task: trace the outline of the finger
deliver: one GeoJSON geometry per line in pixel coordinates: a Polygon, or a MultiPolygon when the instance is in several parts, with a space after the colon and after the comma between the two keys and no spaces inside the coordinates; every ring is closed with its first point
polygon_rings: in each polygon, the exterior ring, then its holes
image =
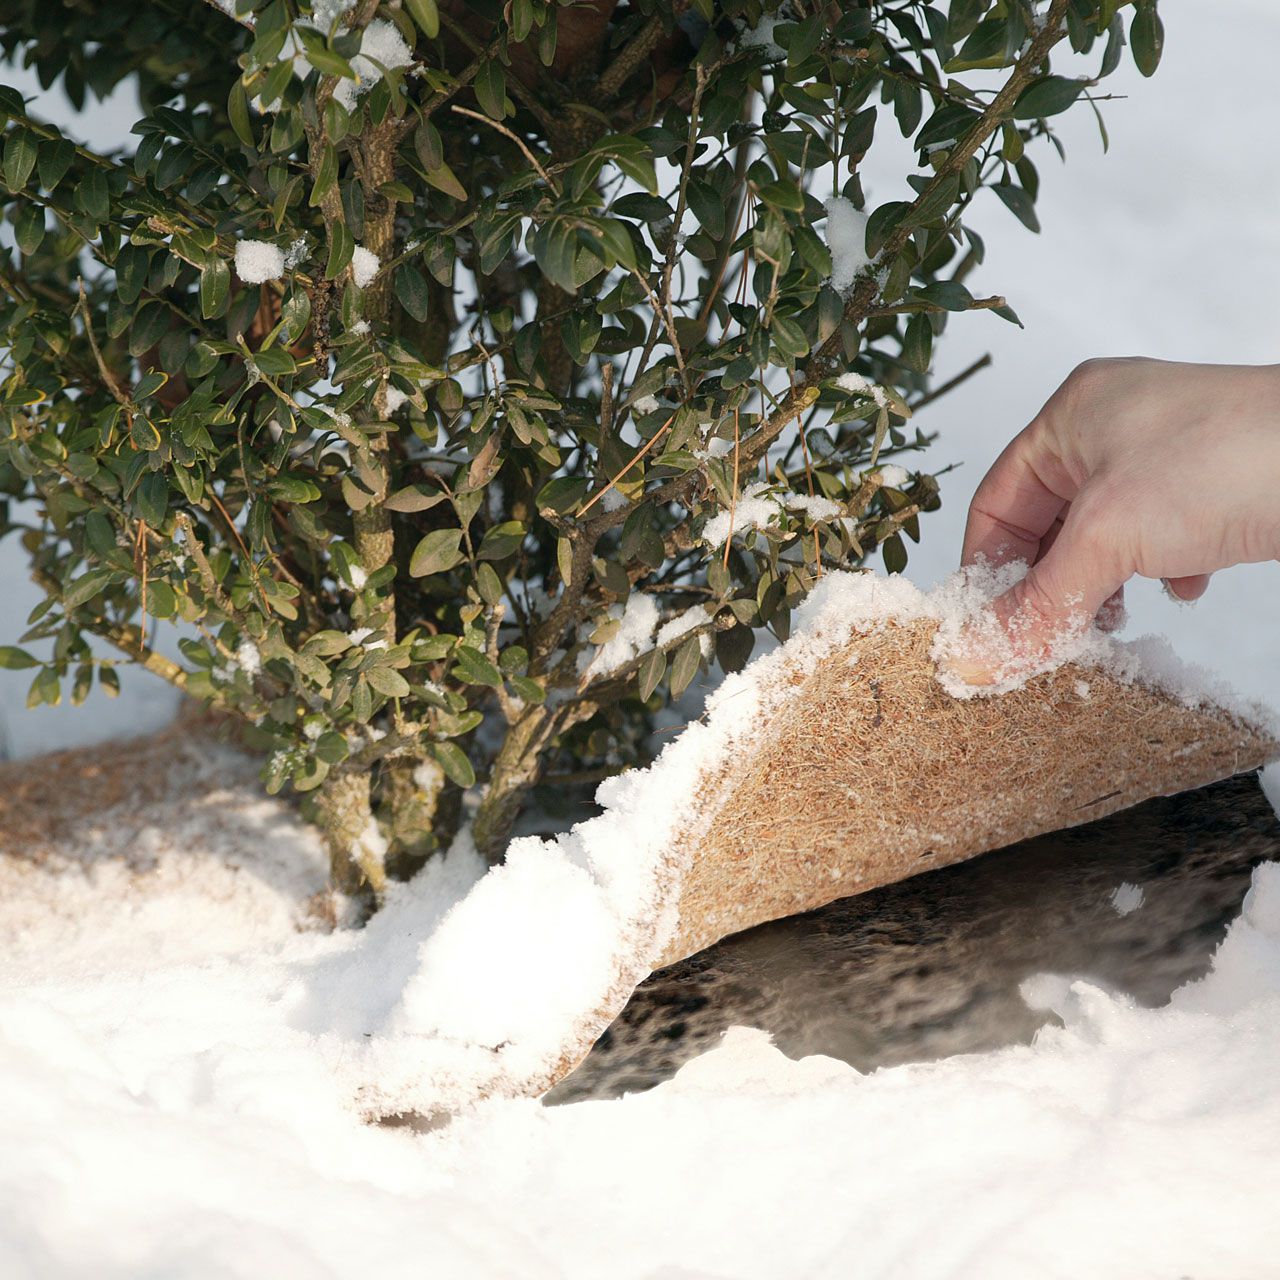
{"type": "MultiPolygon", "coordinates": [[[[1124,624],[1126,620],[1124,587],[1122,587],[1104,601],[1097,614],[1095,621],[1100,630],[1111,632],[1119,630],[1124,624]]],[[[1065,522],[1063,518],[1059,518],[1041,540],[1038,560],[1044,557],[1056,541],[1065,522]]],[[[1065,511],[1070,512],[1070,504],[1065,511]]]]}
{"type": "Polygon", "coordinates": [[[1207,590],[1210,582],[1210,574],[1197,574],[1161,579],[1167,594],[1172,598],[1182,603],[1191,603],[1202,597],[1207,590]]]}
{"type": "Polygon", "coordinates": [[[1047,551],[1020,582],[994,602],[992,607],[1006,640],[998,649],[975,640],[965,652],[954,655],[946,664],[951,674],[969,686],[991,685],[1050,656],[1056,643],[1084,629],[1107,601],[1121,589],[1126,578],[1106,541],[1076,506],[1047,551]]]}
{"type": "Polygon", "coordinates": [[[970,565],[981,556],[998,565],[1017,558],[1032,563],[1041,552],[1041,541],[1061,517],[1072,495],[1062,468],[1043,445],[1044,431],[1036,421],[1009,444],[980,484],[971,503],[963,545],[962,564],[970,565]]]}
{"type": "Polygon", "coordinates": [[[1108,598],[1101,607],[1097,615],[1096,623],[1100,630],[1107,632],[1113,632],[1119,630],[1124,624],[1126,620],[1125,593],[1123,586],[1108,598]]]}

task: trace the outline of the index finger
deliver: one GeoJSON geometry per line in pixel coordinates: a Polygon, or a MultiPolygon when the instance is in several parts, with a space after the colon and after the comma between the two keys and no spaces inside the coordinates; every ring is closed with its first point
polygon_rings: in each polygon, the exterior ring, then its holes
{"type": "Polygon", "coordinates": [[[1074,488],[1043,444],[1043,434],[1034,422],[1007,445],[977,489],[970,505],[963,546],[962,565],[970,565],[981,556],[996,565],[1018,558],[1034,564],[1042,543],[1075,495],[1074,488]]]}

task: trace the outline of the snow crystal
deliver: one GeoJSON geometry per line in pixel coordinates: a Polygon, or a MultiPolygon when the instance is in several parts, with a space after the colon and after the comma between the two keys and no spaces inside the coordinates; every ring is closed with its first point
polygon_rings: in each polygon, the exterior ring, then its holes
{"type": "Polygon", "coordinates": [[[291,270],[298,266],[307,256],[308,248],[306,239],[301,237],[294,240],[284,253],[283,266],[285,270],[291,270]]]}
{"type": "Polygon", "coordinates": [[[633,412],[637,415],[645,415],[658,412],[662,406],[655,395],[643,395],[632,402],[633,412]]]}
{"type": "Polygon", "coordinates": [[[246,284],[258,284],[282,278],[285,268],[285,253],[279,247],[267,242],[252,240],[240,240],[235,247],[235,267],[237,276],[246,284]]]}
{"type": "Polygon", "coordinates": [[[254,643],[247,638],[242,640],[237,648],[235,656],[236,665],[252,678],[260,673],[262,665],[260,652],[254,643]]]}
{"type": "Polygon", "coordinates": [[[356,245],[351,261],[352,277],[354,282],[358,288],[364,289],[371,283],[379,271],[380,263],[378,256],[362,246],[356,245]]]}
{"type": "Polygon", "coordinates": [[[866,231],[868,216],[860,211],[846,198],[836,196],[827,201],[826,237],[832,260],[831,286],[838,292],[846,293],[852,286],[857,276],[871,264],[866,252],[866,231]]]}
{"type": "Polygon", "coordinates": [[[355,590],[362,590],[367,582],[367,574],[363,567],[357,564],[352,564],[348,571],[348,576],[352,585],[355,590]]]}
{"type": "Polygon", "coordinates": [[[910,472],[899,465],[889,463],[880,465],[872,472],[883,486],[898,489],[906,488],[910,481],[910,472]]]}
{"type": "Polygon", "coordinates": [[[1082,699],[1089,699],[1091,692],[1091,687],[1088,682],[1082,680],[1074,682],[1074,690],[1078,697],[1082,699]]]}
{"type": "Polygon", "coordinates": [[[707,522],[702,533],[702,540],[712,547],[722,546],[732,533],[733,537],[744,536],[751,529],[763,528],[777,523],[785,511],[799,511],[816,520],[832,519],[842,514],[844,509],[837,503],[824,497],[800,494],[760,481],[746,485],[733,509],[724,508],[707,522]]]}
{"type": "Polygon", "coordinates": [[[1123,882],[1112,891],[1108,901],[1118,916],[1127,916],[1142,906],[1145,898],[1144,890],[1139,886],[1129,882],[1123,882]]]}
{"type": "Polygon", "coordinates": [[[361,645],[371,636],[375,634],[374,629],[369,627],[362,627],[353,630],[347,633],[346,637],[350,644],[357,646],[361,645]]]}
{"type": "Polygon", "coordinates": [[[393,385],[388,385],[385,392],[386,412],[389,415],[393,414],[403,406],[409,399],[409,395],[393,385]]]}
{"type": "Polygon", "coordinates": [[[839,389],[871,398],[879,407],[888,408],[890,403],[887,395],[883,389],[855,371],[847,371],[835,380],[835,384],[839,389]]]}
{"type": "Polygon", "coordinates": [[[395,69],[410,66],[413,60],[411,51],[397,28],[389,20],[375,19],[364,29],[361,45],[361,52],[350,61],[358,79],[354,81],[345,78],[338,81],[334,91],[334,98],[349,111],[354,110],[358,97],[370,91],[384,76],[384,69],[395,69]]]}
{"type": "Polygon", "coordinates": [[[361,319],[353,324],[350,329],[350,332],[355,335],[362,336],[367,335],[370,331],[370,325],[367,320],[361,319]]]}

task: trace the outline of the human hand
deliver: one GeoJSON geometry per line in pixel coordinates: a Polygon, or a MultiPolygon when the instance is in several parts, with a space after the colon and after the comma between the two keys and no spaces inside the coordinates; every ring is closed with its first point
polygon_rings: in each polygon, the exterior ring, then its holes
{"type": "MultiPolygon", "coordinates": [[[[1110,601],[1120,603],[1124,583],[1134,575],[1164,579],[1171,594],[1187,602],[1202,596],[1214,571],[1236,564],[1280,558],[1280,366],[1216,366],[1127,358],[1092,360],[1078,367],[996,461],[972,499],[961,562],[1026,560],[1030,572],[993,605],[1015,658],[1025,665],[1045,658],[1059,638],[1082,631],[1110,601]]],[[[951,673],[972,686],[999,682],[1006,659],[976,651],[950,660],[951,673]]]]}

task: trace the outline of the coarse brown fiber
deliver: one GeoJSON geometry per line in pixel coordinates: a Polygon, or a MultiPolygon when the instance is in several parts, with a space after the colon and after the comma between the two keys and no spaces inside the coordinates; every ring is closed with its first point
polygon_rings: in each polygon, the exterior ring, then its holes
{"type": "Polygon", "coordinates": [[[1087,822],[1151,797],[1191,789],[1259,766],[1280,754],[1280,745],[1265,730],[1207,702],[1194,708],[1148,684],[1122,681],[1100,667],[1070,664],[1001,696],[957,700],[939,686],[930,652],[935,622],[884,623],[837,648],[812,671],[793,671],[794,690],[716,775],[703,780],[698,819],[682,835],[679,925],[656,961],[656,968],[691,955],[731,933],[1051,831],[1087,822]]]}

